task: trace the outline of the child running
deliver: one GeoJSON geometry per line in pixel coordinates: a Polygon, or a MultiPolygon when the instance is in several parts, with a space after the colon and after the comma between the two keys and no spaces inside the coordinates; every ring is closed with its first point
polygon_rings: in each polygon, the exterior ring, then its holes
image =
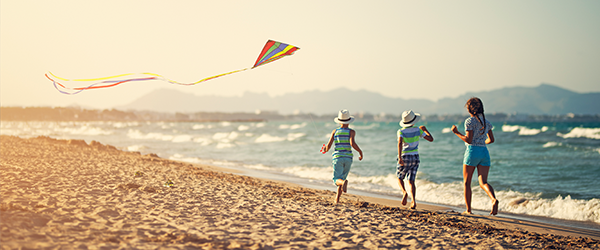
{"type": "Polygon", "coordinates": [[[491,123],[485,119],[484,109],[482,101],[476,97],[472,97],[467,102],[465,106],[470,116],[464,121],[465,130],[465,134],[460,133],[454,124],[451,128],[452,132],[465,142],[466,148],[463,160],[463,173],[464,195],[466,206],[466,211],[462,214],[472,214],[471,202],[472,196],[471,184],[474,171],[477,169],[478,175],[479,186],[484,190],[491,200],[492,204],[492,209],[489,215],[497,215],[498,211],[499,202],[495,195],[494,189],[487,181],[491,164],[490,155],[486,145],[496,142],[492,131],[493,127],[491,123]]]}
{"type": "Polygon", "coordinates": [[[328,152],[334,142],[335,142],[334,152],[332,156],[333,174],[333,180],[335,185],[337,185],[337,194],[335,200],[334,205],[338,205],[342,192],[346,193],[348,182],[347,177],[349,173],[353,159],[352,149],[355,149],[360,155],[358,159],[362,161],[363,155],[362,151],[355,141],[355,136],[356,132],[352,129],[349,128],[349,124],[354,121],[354,117],[350,115],[348,110],[340,110],[338,116],[333,120],[341,126],[338,128],[333,130],[328,142],[324,147],[322,152],[324,153],[328,152]]]}
{"type": "Polygon", "coordinates": [[[404,178],[408,176],[410,187],[411,185],[412,203],[410,209],[416,209],[416,189],[415,180],[420,161],[418,150],[419,140],[421,137],[431,142],[434,140],[431,134],[426,128],[425,126],[415,127],[413,126],[420,118],[420,113],[415,113],[411,110],[405,110],[402,115],[402,120],[399,124],[402,128],[397,131],[398,144],[397,173],[398,181],[403,193],[402,205],[406,205],[408,196],[404,183],[404,178]]]}

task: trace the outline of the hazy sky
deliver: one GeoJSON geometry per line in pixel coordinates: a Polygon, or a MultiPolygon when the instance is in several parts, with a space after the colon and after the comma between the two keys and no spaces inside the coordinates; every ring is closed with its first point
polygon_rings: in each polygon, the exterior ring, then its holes
{"type": "Polygon", "coordinates": [[[93,108],[106,108],[126,104],[155,89],[170,88],[199,95],[235,96],[248,92],[265,92],[273,96],[291,92],[334,89],[344,87],[354,90],[364,89],[391,97],[437,99],[457,96],[468,92],[485,91],[512,86],[537,86],[544,81],[576,92],[600,92],[600,1],[534,1],[243,1],[46,1],[0,0],[0,81],[2,106],[64,106],[76,103],[93,108]],[[72,96],[60,94],[43,75],[49,71],[61,77],[71,79],[103,77],[127,73],[151,72],[182,82],[193,82],[211,76],[252,66],[268,38],[301,47],[294,55],[261,67],[192,86],[179,86],[159,81],[130,83],[107,89],[91,90],[72,96]]]}

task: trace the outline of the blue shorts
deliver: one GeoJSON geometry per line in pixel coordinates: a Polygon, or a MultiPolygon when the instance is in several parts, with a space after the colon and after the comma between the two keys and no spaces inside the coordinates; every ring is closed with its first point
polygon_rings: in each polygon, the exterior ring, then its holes
{"type": "Polygon", "coordinates": [[[489,152],[487,148],[487,147],[467,145],[467,149],[465,151],[464,155],[463,164],[469,166],[491,166],[491,162],[489,152]]]}
{"type": "Polygon", "coordinates": [[[336,158],[332,160],[333,170],[333,182],[335,183],[337,179],[347,180],[346,179],[349,173],[353,159],[351,158],[336,158]]]}
{"type": "Polygon", "coordinates": [[[420,161],[419,155],[403,155],[402,158],[404,163],[404,167],[397,163],[397,169],[396,174],[398,178],[398,179],[402,180],[408,175],[409,180],[414,181],[415,181],[420,161]]]}

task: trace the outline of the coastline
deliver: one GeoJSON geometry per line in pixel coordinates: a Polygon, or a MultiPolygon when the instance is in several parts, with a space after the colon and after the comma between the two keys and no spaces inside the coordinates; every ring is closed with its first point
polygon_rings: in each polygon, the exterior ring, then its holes
{"type": "Polygon", "coordinates": [[[334,191],[310,188],[294,182],[251,177],[244,171],[163,159],[155,156],[121,151],[109,145],[79,140],[58,140],[46,137],[26,139],[12,136],[1,136],[1,179],[0,228],[2,248],[35,247],[41,248],[90,246],[122,248],[158,247],[243,248],[259,249],[309,247],[328,248],[436,248],[536,248],[589,249],[600,248],[600,235],[595,231],[518,219],[477,215],[465,216],[449,211],[448,207],[419,203],[417,210],[397,207],[398,201],[375,196],[349,193],[342,196],[341,205],[332,205],[334,191]],[[173,186],[167,184],[171,179],[173,186]]]}
{"type": "MultiPolygon", "coordinates": [[[[578,237],[581,236],[600,240],[600,225],[591,222],[587,222],[564,220],[538,216],[515,214],[500,211],[497,216],[490,216],[488,211],[473,209],[473,215],[460,215],[486,221],[493,224],[497,227],[510,229],[513,228],[518,228],[539,233],[578,237]]],[[[281,182],[283,184],[335,192],[336,188],[332,185],[328,186],[309,184],[297,177],[279,175],[275,173],[268,173],[259,170],[222,168],[218,167],[222,171],[273,181],[281,182]]],[[[401,206],[401,197],[385,194],[374,193],[352,189],[350,184],[348,193],[341,196],[351,200],[358,200],[390,207],[397,207],[409,210],[408,206],[401,206]]],[[[455,214],[460,214],[465,208],[441,204],[418,201],[417,206],[417,211],[434,212],[445,212],[455,214]]]]}

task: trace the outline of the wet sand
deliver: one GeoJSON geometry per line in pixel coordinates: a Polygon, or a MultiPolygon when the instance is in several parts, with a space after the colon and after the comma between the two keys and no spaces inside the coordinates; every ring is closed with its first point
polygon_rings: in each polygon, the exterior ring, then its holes
{"type": "Polygon", "coordinates": [[[151,155],[120,151],[114,147],[94,142],[88,144],[80,140],[57,140],[46,137],[27,139],[9,136],[0,136],[0,249],[34,248],[38,249],[63,248],[184,249],[188,248],[219,249],[366,249],[389,248],[424,249],[521,249],[534,248],[583,249],[600,249],[600,237],[597,232],[547,224],[488,216],[466,216],[453,212],[445,212],[442,206],[430,206],[421,203],[416,211],[399,206],[398,201],[355,195],[350,190],[336,207],[332,204],[335,194],[331,191],[307,188],[293,184],[238,175],[227,169],[167,160],[151,155]]]}

